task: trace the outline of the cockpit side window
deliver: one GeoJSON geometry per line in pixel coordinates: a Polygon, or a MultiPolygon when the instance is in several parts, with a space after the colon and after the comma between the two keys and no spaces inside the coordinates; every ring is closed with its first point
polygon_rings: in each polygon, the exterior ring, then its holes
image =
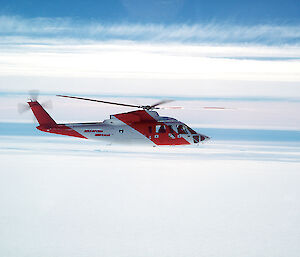
{"type": "Polygon", "coordinates": [[[172,134],[176,133],[173,126],[169,125],[168,126],[170,133],[172,133],[172,134]]]}
{"type": "Polygon", "coordinates": [[[177,126],[178,134],[188,134],[187,130],[185,125],[180,125],[182,124],[178,125],[177,126]]]}

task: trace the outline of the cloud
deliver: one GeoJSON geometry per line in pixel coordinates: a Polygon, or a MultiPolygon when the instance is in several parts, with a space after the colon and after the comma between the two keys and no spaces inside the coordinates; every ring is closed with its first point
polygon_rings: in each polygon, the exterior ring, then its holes
{"type": "Polygon", "coordinates": [[[29,45],[23,44],[12,46],[0,46],[3,50],[1,54],[0,71],[0,76],[51,76],[87,78],[152,79],[203,79],[262,81],[300,81],[300,47],[284,47],[236,46],[198,46],[187,44],[159,44],[115,42],[99,42],[91,44],[82,44],[70,45],[66,40],[48,46],[38,42],[29,45]],[[278,58],[278,60],[271,59],[278,58]]]}
{"type": "Polygon", "coordinates": [[[212,44],[225,43],[229,44],[236,43],[245,43],[274,45],[289,44],[299,44],[300,40],[300,25],[281,25],[275,24],[244,26],[227,23],[217,23],[195,24],[190,25],[184,24],[163,25],[155,24],[105,24],[94,22],[79,21],[68,18],[33,18],[27,19],[15,16],[0,16],[0,32],[3,36],[56,37],[72,38],[90,40],[123,40],[140,41],[163,42],[179,42],[208,43],[212,44]]]}
{"type": "MultiPolygon", "coordinates": [[[[192,98],[203,101],[211,99],[234,99],[249,106],[249,99],[267,103],[255,113],[248,113],[257,119],[252,122],[265,126],[277,126],[284,124],[288,127],[298,127],[297,113],[300,96],[300,46],[297,42],[300,31],[297,26],[273,26],[269,25],[253,26],[241,26],[225,24],[171,25],[111,24],[89,23],[60,18],[54,19],[43,18],[29,19],[1,16],[0,24],[0,91],[8,93],[13,92],[26,92],[30,89],[36,88],[50,94],[65,93],[98,97],[107,96],[137,96],[161,98],[192,98]],[[270,109],[277,111],[273,113],[262,113],[260,109],[270,109]],[[277,122],[269,121],[267,117],[271,117],[277,122]],[[288,102],[286,106],[279,102],[288,102]]],[[[209,113],[202,120],[213,125],[216,119],[221,123],[225,123],[221,116],[212,120],[209,113]]],[[[1,120],[11,119],[12,108],[8,111],[3,110],[1,120]]],[[[239,116],[238,124],[244,116],[246,122],[242,125],[249,126],[249,116],[243,114],[239,116]]],[[[195,117],[192,122],[199,123],[198,111],[194,111],[195,117]]],[[[182,116],[191,120],[190,112],[182,116]]],[[[227,120],[232,120],[236,113],[228,116],[227,120]]],[[[8,102],[8,106],[15,106],[15,103],[8,102]]],[[[105,117],[113,112],[105,113],[105,117]]],[[[70,114],[61,117],[71,117],[70,114]]]]}
{"type": "Polygon", "coordinates": [[[298,42],[300,38],[300,26],[273,26],[269,25],[245,26],[226,24],[165,25],[149,24],[104,24],[92,22],[82,22],[66,18],[35,18],[27,19],[19,17],[0,16],[1,50],[0,76],[57,76],[64,77],[138,79],[200,79],[270,81],[300,81],[300,46],[298,42]]]}

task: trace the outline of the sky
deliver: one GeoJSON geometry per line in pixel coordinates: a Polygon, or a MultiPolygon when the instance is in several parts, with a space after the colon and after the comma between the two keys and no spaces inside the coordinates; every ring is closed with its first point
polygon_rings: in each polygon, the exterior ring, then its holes
{"type": "MultiPolygon", "coordinates": [[[[18,120],[31,121],[30,115],[20,116],[16,115],[15,107],[19,101],[25,102],[29,90],[36,89],[59,105],[52,113],[57,117],[67,117],[71,120],[94,120],[80,108],[82,103],[67,102],[73,105],[65,105],[61,108],[59,100],[52,97],[58,94],[72,94],[104,98],[119,97],[121,101],[154,102],[162,98],[170,98],[183,105],[203,106],[202,102],[212,106],[224,104],[242,112],[224,114],[225,119],[214,113],[200,113],[202,121],[196,119],[196,112],[169,112],[194,124],[209,124],[213,126],[249,126],[299,129],[299,119],[294,115],[300,104],[300,34],[299,5],[294,1],[186,1],[182,0],[166,1],[142,1],[124,0],[122,1],[53,1],[49,2],[33,1],[2,1],[0,15],[0,97],[4,98],[0,120],[14,122],[18,120]],[[77,116],[71,115],[75,104],[79,110],[77,116]],[[274,115],[264,111],[268,109],[274,110],[274,115]],[[249,117],[249,123],[243,121],[242,117],[249,117]],[[240,124],[236,122],[236,117],[240,117],[240,124]],[[255,108],[255,112],[246,112],[255,108]]],[[[98,106],[107,117],[109,112],[120,111],[108,107],[98,106]]],[[[92,107],[85,112],[94,113],[96,108],[92,107]]]]}
{"type": "MultiPolygon", "coordinates": [[[[232,114],[226,120],[218,118],[218,114],[201,113],[201,123],[194,120],[195,113],[178,113],[179,118],[183,117],[194,124],[203,124],[234,126],[283,127],[299,129],[299,122],[294,113],[299,108],[300,100],[300,36],[299,5],[294,1],[186,1],[182,0],[166,1],[142,1],[124,0],[122,1],[53,1],[49,2],[33,1],[1,1],[0,17],[0,96],[8,106],[2,105],[0,120],[4,121],[31,120],[29,116],[20,117],[16,114],[15,107],[19,101],[26,101],[27,92],[32,89],[38,89],[42,94],[51,98],[57,94],[72,94],[103,98],[110,97],[125,97],[120,101],[127,101],[128,97],[140,102],[155,101],[162,98],[170,98],[190,106],[189,100],[194,100],[193,104],[202,106],[201,100],[210,105],[226,104],[245,111],[245,104],[250,109],[257,108],[279,110],[276,117],[265,113],[265,122],[255,120],[260,109],[256,113],[232,114]],[[249,124],[237,124],[234,117],[250,116],[249,124]],[[216,116],[215,122],[211,120],[212,115],[216,116]]],[[[82,111],[77,112],[77,117],[70,115],[71,106],[65,105],[63,109],[54,109],[53,114],[67,117],[71,120],[84,120],[86,114],[82,111]]],[[[115,109],[99,106],[100,110],[107,110],[106,114],[115,109]]],[[[76,103],[78,108],[83,103],[76,103]]]]}
{"type": "Polygon", "coordinates": [[[300,19],[299,16],[300,8],[297,0],[278,0],[272,1],[268,0],[258,1],[237,1],[233,0],[227,1],[215,0],[211,1],[183,0],[156,0],[150,1],[142,0],[138,1],[134,0],[109,0],[95,1],[91,0],[83,2],[78,0],[74,1],[58,1],[44,2],[35,0],[31,1],[24,1],[20,0],[10,1],[5,1],[1,0],[1,15],[20,16],[27,18],[44,17],[54,18],[61,17],[67,17],[82,20],[91,20],[103,23],[121,23],[125,22],[146,24],[145,23],[169,24],[186,23],[191,24],[212,22],[210,21],[222,22],[231,21],[243,24],[288,23],[294,23],[299,24],[300,19]]]}

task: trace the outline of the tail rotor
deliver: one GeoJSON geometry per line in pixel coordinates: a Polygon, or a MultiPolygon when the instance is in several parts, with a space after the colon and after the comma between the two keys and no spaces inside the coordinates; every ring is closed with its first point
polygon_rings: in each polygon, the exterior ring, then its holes
{"type": "Polygon", "coordinates": [[[40,95],[40,91],[38,90],[30,90],[28,91],[29,97],[29,101],[36,102],[38,99],[40,95]]]}
{"type": "MultiPolygon", "coordinates": [[[[37,102],[39,98],[40,94],[40,91],[38,90],[31,90],[29,91],[28,92],[28,101],[31,102],[37,102]]],[[[28,103],[27,104],[23,103],[18,103],[18,104],[17,108],[19,113],[22,114],[27,111],[30,110],[30,107],[28,103]]],[[[47,100],[40,104],[43,108],[52,109],[53,107],[52,101],[51,100],[47,100]]]]}
{"type": "MultiPolygon", "coordinates": [[[[30,104],[31,103],[38,103],[38,101],[40,94],[39,90],[31,90],[29,91],[28,92],[28,101],[25,105],[25,103],[18,103],[17,109],[19,114],[23,114],[29,110],[31,109],[30,104]]],[[[51,100],[48,100],[40,104],[43,108],[52,109],[53,105],[51,100]]],[[[33,115],[33,123],[36,124],[38,123],[37,119],[35,115],[33,115]]]]}

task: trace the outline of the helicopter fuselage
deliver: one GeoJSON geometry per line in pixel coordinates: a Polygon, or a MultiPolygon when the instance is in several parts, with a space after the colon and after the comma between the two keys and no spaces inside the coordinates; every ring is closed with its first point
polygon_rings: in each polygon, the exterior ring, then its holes
{"type": "Polygon", "coordinates": [[[102,122],[86,123],[79,123],[57,124],[36,100],[35,102],[28,102],[33,112],[40,124],[41,125],[36,128],[42,131],[50,133],[65,135],[87,139],[99,140],[107,144],[137,144],[160,145],[185,145],[198,144],[210,138],[206,136],[196,132],[183,123],[173,118],[159,116],[156,111],[144,110],[140,110],[112,115],[111,114],[110,118],[102,122]]]}

